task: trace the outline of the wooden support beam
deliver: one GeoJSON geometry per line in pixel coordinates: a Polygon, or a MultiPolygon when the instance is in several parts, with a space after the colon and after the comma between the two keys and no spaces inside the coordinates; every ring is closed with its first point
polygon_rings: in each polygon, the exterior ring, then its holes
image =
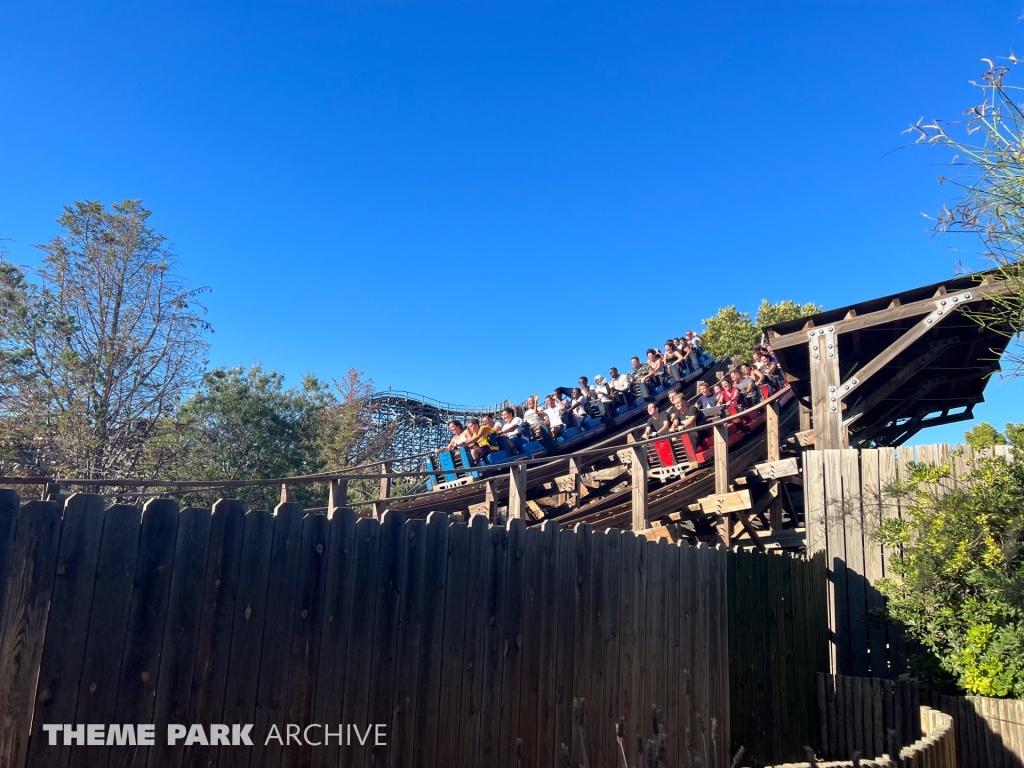
{"type": "Polygon", "coordinates": [[[802,402],[799,402],[799,429],[803,432],[811,431],[811,409],[802,402]]]}
{"type": "Polygon", "coordinates": [[[486,506],[485,514],[487,514],[489,521],[494,522],[496,514],[496,498],[494,490],[494,481],[489,479],[485,483],[485,499],[484,503],[486,506]]]}
{"type": "MultiPolygon", "coordinates": [[[[630,482],[632,502],[632,531],[641,531],[651,526],[648,520],[648,499],[647,495],[648,475],[648,465],[645,446],[630,448],[629,461],[630,482]]],[[[627,438],[630,443],[636,441],[631,433],[627,438]]]]}
{"type": "Polygon", "coordinates": [[[847,430],[843,423],[841,404],[837,392],[841,384],[839,366],[838,341],[834,326],[830,326],[807,332],[810,336],[808,346],[811,380],[812,416],[816,447],[823,449],[848,447],[847,430]]]}
{"type": "MultiPolygon", "coordinates": [[[[727,424],[718,424],[713,427],[715,482],[716,495],[723,495],[729,492],[729,464],[727,430],[727,424]]],[[[725,513],[718,521],[719,538],[726,548],[731,548],[732,542],[732,517],[730,513],[725,513]]]]}
{"type": "Polygon", "coordinates": [[[327,508],[327,515],[328,519],[332,519],[337,510],[347,506],[347,499],[348,479],[337,479],[329,482],[329,496],[327,508]]]}
{"type": "Polygon", "coordinates": [[[769,480],[777,479],[794,475],[799,474],[799,465],[797,457],[792,457],[785,459],[757,464],[753,467],[752,472],[762,479],[769,480]]]}
{"type": "Polygon", "coordinates": [[[386,461],[381,464],[381,474],[386,476],[380,479],[380,489],[379,496],[383,499],[388,499],[391,495],[393,478],[389,476],[392,472],[393,462],[386,461]]]}
{"type": "Polygon", "coordinates": [[[387,510],[387,500],[378,500],[373,502],[372,509],[373,507],[373,517],[377,519],[381,519],[387,510]]]}
{"type": "Polygon", "coordinates": [[[282,484],[281,488],[280,497],[280,504],[289,503],[293,501],[293,496],[292,487],[287,484],[282,484]]]}
{"type": "Polygon", "coordinates": [[[778,461],[781,455],[780,436],[780,409],[779,400],[775,400],[766,405],[766,429],[767,451],[766,455],[769,462],[778,461]]]}
{"type": "Polygon", "coordinates": [[[751,509],[751,498],[749,489],[704,497],[698,500],[699,509],[707,514],[722,514],[751,509]]]}
{"type": "Polygon", "coordinates": [[[514,464],[510,466],[509,485],[508,515],[510,519],[526,519],[526,495],[527,467],[522,464],[514,464]]]}
{"type": "MultiPolygon", "coordinates": [[[[831,324],[837,334],[841,334],[873,327],[877,325],[926,315],[942,305],[938,303],[945,299],[948,307],[952,304],[951,297],[936,297],[901,305],[898,300],[894,300],[888,308],[847,319],[838,320],[831,324]]],[[[960,293],[956,304],[968,303],[985,299],[1006,293],[1012,289],[1007,281],[993,281],[978,286],[964,293],[970,294],[970,298],[960,298],[960,293]]],[[[806,340],[810,331],[806,329],[782,335],[768,331],[770,345],[775,351],[798,345],[806,340]]]]}

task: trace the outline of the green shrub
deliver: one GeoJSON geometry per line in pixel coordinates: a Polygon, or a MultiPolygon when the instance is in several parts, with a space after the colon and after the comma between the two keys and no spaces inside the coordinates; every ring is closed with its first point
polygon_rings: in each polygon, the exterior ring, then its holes
{"type": "MultiPolygon", "coordinates": [[[[1015,462],[999,458],[980,458],[972,461],[967,482],[951,483],[951,466],[911,465],[907,482],[889,487],[886,494],[903,499],[903,519],[887,519],[877,531],[877,538],[894,552],[891,562],[892,575],[875,584],[888,599],[889,618],[905,625],[910,635],[922,645],[961,689],[976,695],[1024,698],[1024,455],[1024,442],[1019,433],[1009,432],[1015,462]]],[[[926,672],[927,658],[909,661],[926,672]]]]}

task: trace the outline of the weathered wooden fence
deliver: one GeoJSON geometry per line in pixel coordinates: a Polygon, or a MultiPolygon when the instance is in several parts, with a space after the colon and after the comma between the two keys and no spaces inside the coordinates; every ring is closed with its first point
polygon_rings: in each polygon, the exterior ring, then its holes
{"type": "MultiPolygon", "coordinates": [[[[906,480],[908,462],[941,464],[951,461],[955,479],[966,475],[975,456],[970,446],[956,446],[961,451],[954,457],[954,449],[947,445],[878,449],[806,450],[803,455],[804,491],[808,554],[824,552],[828,562],[829,626],[832,637],[832,671],[841,675],[895,678],[905,672],[906,639],[900,627],[870,620],[872,614],[884,608],[884,599],[873,584],[888,573],[889,553],[872,535],[883,520],[902,515],[901,501],[886,496],[882,490],[894,480],[906,480]]],[[[997,446],[995,455],[1010,455],[1008,446],[997,446]]]]}
{"type": "Polygon", "coordinates": [[[801,758],[804,746],[817,743],[817,699],[816,674],[828,670],[826,579],[824,552],[807,562],[788,556],[735,552],[729,557],[729,639],[730,699],[732,710],[732,754],[742,745],[748,758],[755,758],[762,764],[801,758]]]}
{"type": "Polygon", "coordinates": [[[849,759],[855,751],[866,757],[876,757],[885,754],[894,754],[904,747],[912,744],[922,736],[920,689],[917,680],[908,678],[893,680],[819,674],[818,679],[818,708],[820,752],[826,759],[849,759]]]}
{"type": "MultiPolygon", "coordinates": [[[[670,765],[690,764],[690,751],[708,765],[728,765],[730,656],[726,551],[648,541],[629,532],[527,528],[521,520],[499,528],[476,516],[469,525],[441,515],[413,522],[388,512],[380,521],[341,511],[331,521],[284,503],[272,514],[223,500],[212,509],[181,509],[170,499],[104,509],[99,497],[79,493],[65,503],[33,501],[22,506],[14,493],[0,490],[0,766],[76,766],[278,765],[507,766],[555,766],[563,743],[576,761],[585,748],[591,766],[615,765],[616,725],[622,719],[627,745],[648,732],[652,704],[664,710],[670,765]],[[156,723],[159,735],[167,723],[254,723],[253,738],[260,745],[272,724],[386,724],[387,746],[255,747],[168,746],[160,737],[153,746],[47,746],[43,723],[156,723]],[[572,698],[584,698],[589,720],[574,731],[572,698]]],[[[800,660],[783,651],[809,595],[813,590],[806,563],[786,557],[744,555],[743,562],[766,561],[774,583],[791,603],[774,619],[781,634],[773,647],[793,676],[800,660]]],[[[759,620],[735,616],[736,626],[755,626],[759,620]]],[[[753,664],[775,669],[766,657],[753,664]]]]}
{"type": "Polygon", "coordinates": [[[933,698],[932,705],[953,718],[959,757],[959,768],[1021,768],[1024,764],[1024,701],[969,696],[965,697],[938,696],[933,698]]]}
{"type": "Polygon", "coordinates": [[[945,714],[927,707],[920,707],[920,713],[923,735],[910,745],[899,750],[899,760],[892,759],[888,754],[873,758],[860,759],[856,762],[851,760],[815,762],[790,763],[776,768],[853,768],[858,765],[862,768],[957,768],[956,740],[952,718],[945,714]]]}

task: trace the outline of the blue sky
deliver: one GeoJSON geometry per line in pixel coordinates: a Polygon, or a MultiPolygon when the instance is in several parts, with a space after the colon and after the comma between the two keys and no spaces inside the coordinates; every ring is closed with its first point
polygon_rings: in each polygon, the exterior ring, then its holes
{"type": "MultiPolygon", "coordinates": [[[[921,116],[954,119],[977,99],[968,82],[984,69],[981,58],[1024,52],[1024,2],[429,3],[424,2],[4,3],[0,8],[0,232],[20,264],[35,261],[32,245],[52,238],[62,202],[140,198],[154,213],[152,223],[174,242],[186,278],[208,287],[212,365],[262,362],[296,381],[305,370],[327,379],[356,365],[377,383],[464,404],[514,399],[605,370],[732,303],[752,313],[761,297],[842,305],[948,277],[959,257],[952,240],[931,238],[921,212],[934,212],[950,192],[934,182],[942,156],[921,148],[887,154],[907,141],[900,131],[921,116]]],[[[1024,419],[1019,381],[993,386],[977,415],[995,423],[1024,419]]],[[[962,426],[920,433],[917,442],[958,439],[962,426]]]]}

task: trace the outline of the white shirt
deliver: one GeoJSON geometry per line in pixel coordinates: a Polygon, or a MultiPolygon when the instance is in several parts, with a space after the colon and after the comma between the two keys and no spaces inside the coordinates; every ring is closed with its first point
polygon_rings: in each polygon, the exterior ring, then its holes
{"type": "Polygon", "coordinates": [[[560,427],[564,425],[561,419],[561,415],[562,409],[557,406],[549,408],[545,408],[542,410],[547,414],[549,421],[550,428],[560,427]]]}
{"type": "Polygon", "coordinates": [[[619,392],[625,392],[630,390],[630,380],[627,374],[621,374],[611,382],[612,387],[619,392]]]}
{"type": "Polygon", "coordinates": [[[501,425],[499,432],[502,435],[514,435],[518,433],[521,427],[523,420],[519,417],[514,417],[510,421],[501,425]]]}

